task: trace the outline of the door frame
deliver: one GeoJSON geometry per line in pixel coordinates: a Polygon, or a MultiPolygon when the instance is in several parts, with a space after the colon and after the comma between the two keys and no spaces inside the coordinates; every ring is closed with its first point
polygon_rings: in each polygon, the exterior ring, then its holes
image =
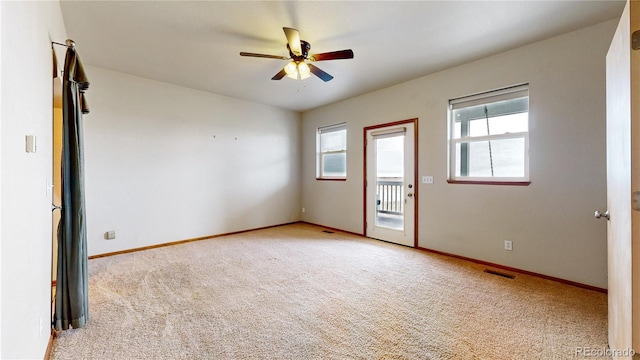
{"type": "Polygon", "coordinates": [[[367,132],[373,130],[388,127],[406,124],[413,124],[414,132],[414,161],[413,165],[414,169],[414,177],[413,181],[414,187],[413,195],[414,213],[414,248],[418,248],[418,203],[419,199],[418,192],[418,133],[418,118],[411,118],[413,119],[408,119],[370,126],[363,128],[363,201],[363,233],[366,238],[367,237],[367,132]]]}
{"type": "Polygon", "coordinates": [[[51,191],[50,197],[51,205],[51,261],[50,265],[51,275],[51,286],[50,290],[51,302],[51,309],[49,319],[53,324],[55,309],[55,297],[57,282],[58,248],[57,228],[60,220],[61,214],[60,208],[54,206],[61,206],[61,177],[62,125],[63,121],[62,104],[63,88],[61,71],[58,65],[56,53],[52,45],[54,74],[52,80],[52,105],[51,134],[51,151],[52,157],[51,180],[46,191],[51,191]]]}

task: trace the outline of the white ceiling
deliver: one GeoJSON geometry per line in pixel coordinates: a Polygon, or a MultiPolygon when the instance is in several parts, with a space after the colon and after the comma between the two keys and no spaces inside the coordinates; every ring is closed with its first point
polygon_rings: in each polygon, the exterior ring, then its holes
{"type": "Polygon", "coordinates": [[[191,88],[297,111],[304,111],[399,83],[530,43],[618,17],[624,6],[624,1],[600,1],[243,1],[62,1],[61,5],[68,36],[76,41],[78,51],[84,63],[121,72],[191,88]],[[287,78],[277,81],[270,80],[287,62],[283,60],[241,57],[239,51],[288,56],[283,26],[299,29],[301,39],[311,42],[311,54],[351,48],[354,52],[354,59],[316,62],[317,66],[336,77],[326,84],[314,76],[301,82],[287,78]]]}

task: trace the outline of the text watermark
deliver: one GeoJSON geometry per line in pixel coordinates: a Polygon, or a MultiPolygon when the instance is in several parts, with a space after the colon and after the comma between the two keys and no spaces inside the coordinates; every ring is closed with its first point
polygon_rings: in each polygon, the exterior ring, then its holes
{"type": "Polygon", "coordinates": [[[635,350],[630,348],[622,349],[599,348],[593,347],[576,347],[574,353],[575,357],[589,358],[604,357],[632,357],[636,354],[635,350]]]}

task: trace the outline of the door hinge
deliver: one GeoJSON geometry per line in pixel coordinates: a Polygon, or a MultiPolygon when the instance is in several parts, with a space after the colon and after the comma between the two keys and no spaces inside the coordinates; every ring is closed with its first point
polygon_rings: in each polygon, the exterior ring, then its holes
{"type": "Polygon", "coordinates": [[[636,191],[632,193],[632,209],[636,211],[640,211],[640,191],[636,191]]]}
{"type": "Polygon", "coordinates": [[[633,32],[632,37],[632,48],[633,50],[637,50],[640,49],[640,30],[636,30],[638,31],[633,32]]]}

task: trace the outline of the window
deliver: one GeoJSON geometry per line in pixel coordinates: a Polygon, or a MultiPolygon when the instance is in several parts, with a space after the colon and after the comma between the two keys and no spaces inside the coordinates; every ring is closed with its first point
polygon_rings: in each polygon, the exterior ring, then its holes
{"type": "Polygon", "coordinates": [[[449,182],[454,182],[525,185],[529,184],[528,155],[528,85],[522,85],[452,100],[449,103],[449,147],[449,182]]]}
{"type": "Polygon", "coordinates": [[[342,123],[334,125],[318,128],[317,133],[317,151],[318,155],[317,162],[317,178],[331,180],[346,180],[346,172],[346,123],[342,123]]]}

